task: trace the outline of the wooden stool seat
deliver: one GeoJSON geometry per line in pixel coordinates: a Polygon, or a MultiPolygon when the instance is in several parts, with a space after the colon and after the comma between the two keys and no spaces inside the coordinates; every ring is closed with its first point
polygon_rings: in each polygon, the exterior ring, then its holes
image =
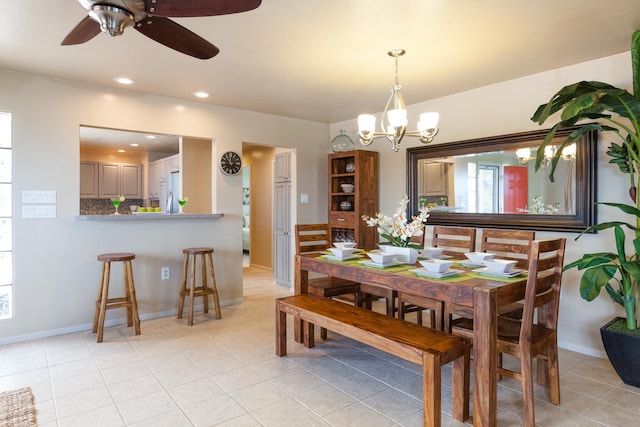
{"type": "Polygon", "coordinates": [[[216,317],[217,319],[221,319],[221,313],[218,294],[215,279],[213,260],[214,249],[209,247],[183,248],[184,260],[182,282],[181,288],[179,294],[179,302],[177,318],[181,320],[183,313],[184,305],[186,296],[189,296],[189,304],[188,325],[193,326],[194,302],[196,297],[203,297],[204,313],[208,313],[209,305],[208,295],[213,295],[216,317]],[[196,286],[196,266],[198,255],[200,258],[201,267],[200,278],[200,283],[196,286]],[[187,288],[187,281],[189,285],[187,288]]]}
{"type": "Polygon", "coordinates": [[[93,332],[97,334],[97,343],[103,342],[104,324],[107,310],[117,308],[127,308],[127,326],[134,326],[136,335],[140,335],[140,322],[138,311],[131,260],[135,259],[135,254],[131,253],[109,253],[96,256],[98,261],[102,262],[102,267],[100,287],[96,304],[93,326],[93,332]],[[125,297],[113,298],[108,297],[109,292],[110,272],[112,262],[123,262],[123,268],[125,297]]]}

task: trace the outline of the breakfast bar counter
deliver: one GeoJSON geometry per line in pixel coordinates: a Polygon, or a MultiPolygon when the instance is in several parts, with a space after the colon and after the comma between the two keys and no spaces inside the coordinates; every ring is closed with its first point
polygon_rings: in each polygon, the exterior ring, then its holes
{"type": "Polygon", "coordinates": [[[154,213],[146,213],[142,214],[98,215],[80,215],[76,216],[76,219],[84,221],[129,221],[152,220],[176,220],[199,219],[215,219],[223,217],[224,213],[200,214],[176,214],[154,213]]]}

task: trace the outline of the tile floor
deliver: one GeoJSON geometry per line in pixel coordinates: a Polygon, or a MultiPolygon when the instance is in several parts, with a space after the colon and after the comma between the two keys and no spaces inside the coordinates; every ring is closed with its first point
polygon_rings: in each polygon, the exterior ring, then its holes
{"type": "MultiPolygon", "coordinates": [[[[331,333],[328,342],[319,341],[316,348],[308,350],[290,341],[288,357],[279,358],[274,355],[274,297],[286,295],[288,291],[272,284],[271,275],[248,267],[245,271],[245,303],[223,308],[223,320],[199,314],[193,327],[172,317],[142,322],[142,335],[134,336],[130,328],[120,326],[106,329],[104,342],[96,345],[94,333],[85,332],[42,339],[0,347],[0,392],[29,385],[35,393],[39,426],[257,426],[418,426],[422,424],[420,367],[331,333]]],[[[536,413],[538,426],[636,426],[640,417],[640,390],[622,384],[607,361],[567,351],[561,351],[562,406],[549,405],[544,389],[537,390],[536,413]]],[[[498,426],[521,426],[522,402],[519,383],[510,379],[499,382],[498,426]]],[[[443,390],[443,426],[461,425],[447,415],[450,408],[449,369],[445,366],[443,390]]]]}

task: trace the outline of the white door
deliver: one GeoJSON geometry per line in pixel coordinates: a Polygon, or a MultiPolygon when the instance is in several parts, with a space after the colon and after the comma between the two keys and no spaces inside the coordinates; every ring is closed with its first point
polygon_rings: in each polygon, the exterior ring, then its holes
{"type": "Polygon", "coordinates": [[[275,183],[275,200],[274,205],[275,209],[275,245],[274,258],[275,282],[280,285],[291,286],[290,270],[291,262],[290,252],[291,248],[291,244],[290,217],[289,213],[290,209],[290,198],[291,184],[288,182],[275,183]]]}

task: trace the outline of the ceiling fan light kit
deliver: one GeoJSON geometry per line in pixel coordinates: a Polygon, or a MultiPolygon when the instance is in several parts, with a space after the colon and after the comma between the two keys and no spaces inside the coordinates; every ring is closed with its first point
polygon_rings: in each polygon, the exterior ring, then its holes
{"type": "Polygon", "coordinates": [[[132,27],[149,38],[165,46],[199,59],[207,59],[211,58],[219,53],[219,49],[208,41],[168,18],[173,17],[204,17],[239,13],[255,9],[261,4],[261,0],[238,0],[234,1],[222,0],[114,0],[110,1],[88,0],[77,0],[88,14],[63,40],[62,45],[70,45],[86,43],[101,32],[113,37],[122,35],[126,27],[132,27]]]}
{"type": "Polygon", "coordinates": [[[391,89],[391,95],[384,109],[380,123],[381,132],[375,132],[376,117],[371,114],[363,114],[359,115],[358,120],[360,143],[367,146],[371,144],[373,140],[382,137],[386,137],[391,143],[392,148],[395,152],[399,151],[400,143],[404,136],[418,137],[422,143],[431,143],[439,130],[438,125],[439,117],[439,113],[435,112],[421,113],[418,125],[418,131],[406,132],[408,120],[406,108],[401,91],[401,86],[399,83],[398,62],[398,58],[406,53],[404,49],[392,49],[387,54],[395,59],[395,79],[394,84],[391,89]]]}

